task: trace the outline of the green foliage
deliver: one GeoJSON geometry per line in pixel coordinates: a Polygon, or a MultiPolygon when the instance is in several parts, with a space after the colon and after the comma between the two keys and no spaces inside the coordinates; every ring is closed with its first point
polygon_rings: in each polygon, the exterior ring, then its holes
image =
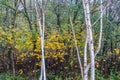
{"type": "Polygon", "coordinates": [[[115,74],[115,72],[111,72],[110,75],[109,80],[120,80],[120,72],[116,72],[115,74]]]}
{"type": "Polygon", "coordinates": [[[96,70],[96,80],[105,80],[104,76],[102,74],[101,75],[99,70],[96,70]]]}
{"type": "Polygon", "coordinates": [[[59,75],[50,74],[50,72],[47,77],[48,79],[49,80],[75,80],[73,79],[78,80],[82,80],[80,75],[78,73],[76,76],[70,75],[66,77],[61,77],[61,75],[57,76],[59,75]]]}
{"type": "Polygon", "coordinates": [[[47,80],[62,80],[62,78],[60,76],[54,75],[50,73],[47,75],[47,80]]]}
{"type": "MultiPolygon", "coordinates": [[[[14,78],[12,74],[8,73],[0,73],[0,79],[3,80],[13,80],[14,78]]],[[[28,78],[26,76],[18,75],[16,77],[17,80],[28,80],[28,78]]]]}
{"type": "Polygon", "coordinates": [[[108,78],[104,78],[106,77],[102,74],[101,73],[99,70],[96,70],[96,80],[120,80],[120,72],[115,72],[111,71],[109,77],[108,78]]]}

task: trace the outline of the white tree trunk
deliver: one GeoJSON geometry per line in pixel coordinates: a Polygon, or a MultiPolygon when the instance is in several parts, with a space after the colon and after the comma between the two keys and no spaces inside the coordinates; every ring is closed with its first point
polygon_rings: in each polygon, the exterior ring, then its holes
{"type": "Polygon", "coordinates": [[[81,71],[81,75],[83,80],[83,69],[80,56],[79,51],[77,44],[75,33],[73,26],[72,20],[70,15],[70,23],[72,30],[74,40],[75,46],[77,52],[77,56],[79,64],[81,71]]]}
{"type": "Polygon", "coordinates": [[[40,4],[41,5],[40,8],[41,8],[41,15],[40,16],[39,9],[38,10],[37,1],[35,0],[35,9],[36,9],[37,17],[38,18],[38,24],[40,29],[40,37],[41,37],[41,52],[42,52],[42,65],[41,65],[41,74],[39,80],[46,80],[46,70],[45,70],[45,57],[44,56],[46,55],[44,54],[44,28],[45,28],[45,11],[44,10],[45,7],[44,7],[44,0],[40,0],[40,4]],[[41,18],[42,18],[42,21],[41,21],[41,18]],[[41,16],[41,17],[40,17],[41,16]]]}
{"type": "Polygon", "coordinates": [[[87,45],[88,41],[86,36],[86,39],[84,49],[84,80],[88,80],[88,72],[86,68],[87,68],[87,45]]]}
{"type": "Polygon", "coordinates": [[[103,4],[102,6],[103,2],[102,0],[101,0],[100,13],[100,29],[99,36],[98,47],[95,53],[95,57],[99,52],[101,47],[102,38],[102,34],[103,30],[102,32],[103,26],[103,4]]]}
{"type": "Polygon", "coordinates": [[[90,58],[91,66],[90,64],[91,70],[90,80],[95,80],[95,61],[94,50],[93,37],[92,32],[92,28],[91,24],[90,15],[89,2],[88,0],[82,0],[84,9],[85,19],[87,31],[88,34],[87,34],[89,49],[90,54],[90,58]]]}
{"type": "Polygon", "coordinates": [[[81,72],[82,80],[84,76],[83,75],[83,68],[80,55],[79,52],[79,51],[76,39],[75,33],[72,20],[71,18],[69,4],[67,7],[68,11],[68,15],[70,20],[70,24],[72,29],[73,38],[74,38],[75,47],[77,52],[77,56],[79,64],[79,65],[81,72]]]}

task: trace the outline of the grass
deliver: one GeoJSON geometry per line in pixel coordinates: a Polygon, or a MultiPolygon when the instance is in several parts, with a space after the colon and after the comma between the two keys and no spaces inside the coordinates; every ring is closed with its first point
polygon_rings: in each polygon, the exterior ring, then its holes
{"type": "MultiPolygon", "coordinates": [[[[70,76],[64,77],[63,79],[62,75],[57,76],[59,75],[47,74],[47,80],[82,80],[80,75],[78,73],[77,75],[73,77],[72,75],[70,76]]],[[[111,72],[108,79],[105,78],[104,75],[103,75],[98,72],[96,72],[96,80],[120,80],[120,72],[115,72],[117,73],[111,72]]],[[[0,73],[0,80],[13,80],[14,78],[12,74],[8,73],[0,73]]],[[[27,76],[23,75],[17,75],[16,78],[16,80],[29,80],[27,76]]],[[[37,80],[37,79],[36,78],[36,80],[37,80]]]]}

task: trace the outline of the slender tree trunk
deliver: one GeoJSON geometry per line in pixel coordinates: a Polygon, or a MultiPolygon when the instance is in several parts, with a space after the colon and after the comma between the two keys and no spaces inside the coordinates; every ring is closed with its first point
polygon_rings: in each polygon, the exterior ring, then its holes
{"type": "Polygon", "coordinates": [[[15,70],[15,63],[14,58],[14,54],[13,50],[11,54],[12,64],[13,76],[14,80],[16,79],[15,70]]]}
{"type": "Polygon", "coordinates": [[[60,9],[60,2],[61,4],[60,0],[57,0],[56,5],[56,7],[54,8],[56,16],[56,20],[57,18],[56,23],[59,31],[61,31],[61,22],[60,18],[61,16],[60,11],[59,7],[60,9]]]}
{"type": "Polygon", "coordinates": [[[5,20],[7,27],[9,24],[9,10],[10,9],[6,8],[6,13],[5,20]]]}
{"type": "Polygon", "coordinates": [[[70,15],[70,9],[68,5],[68,13],[70,25],[72,29],[73,38],[74,38],[75,47],[77,52],[77,56],[79,64],[79,65],[81,72],[82,79],[84,79],[84,76],[83,73],[84,75],[83,68],[80,55],[79,52],[79,51],[76,39],[75,33],[73,25],[72,19],[70,15]]]}
{"type": "Polygon", "coordinates": [[[79,64],[81,71],[81,75],[83,80],[83,69],[81,60],[78,47],[77,44],[75,33],[73,26],[72,20],[70,15],[70,24],[72,28],[72,32],[74,40],[75,46],[77,52],[77,56],[79,64]]]}
{"type": "Polygon", "coordinates": [[[88,41],[86,36],[86,39],[84,49],[84,80],[88,80],[88,72],[86,68],[87,68],[87,45],[88,41]]]}
{"type": "Polygon", "coordinates": [[[45,13],[44,8],[45,10],[45,4],[44,0],[40,0],[40,3],[41,7],[40,5],[41,11],[41,20],[40,18],[40,14],[38,10],[37,3],[37,1],[35,0],[35,7],[37,15],[39,28],[40,28],[40,33],[41,41],[41,45],[42,59],[41,72],[41,74],[39,80],[46,80],[46,76],[45,63],[45,59],[44,55],[45,57],[44,50],[44,35],[45,21],[45,13]]]}
{"type": "Polygon", "coordinates": [[[56,9],[57,13],[56,11],[57,15],[56,13],[57,19],[57,25],[59,26],[59,30],[61,28],[60,17],[61,16],[60,13],[59,9],[60,5],[60,0],[57,0],[57,11],[56,9]]]}
{"type": "Polygon", "coordinates": [[[29,4],[30,10],[30,19],[32,22],[32,1],[30,0],[30,6],[29,4]]]}
{"type": "MultiPolygon", "coordinates": [[[[42,79],[46,80],[46,75],[45,64],[44,51],[44,34],[45,22],[45,15],[43,7],[42,8],[42,28],[41,33],[42,31],[41,40],[41,44],[42,56],[42,66],[41,70],[43,70],[43,74],[44,78],[42,79]]],[[[41,78],[40,80],[42,80],[41,78]]]]}
{"type": "Polygon", "coordinates": [[[23,6],[24,8],[24,14],[27,19],[27,20],[29,24],[30,30],[34,29],[32,28],[32,24],[29,16],[27,11],[26,4],[26,0],[23,0],[22,5],[25,5],[23,6]]]}
{"type": "Polygon", "coordinates": [[[100,29],[99,36],[98,47],[95,53],[95,57],[99,52],[101,47],[102,38],[102,34],[103,30],[102,32],[103,26],[103,5],[102,7],[103,1],[101,0],[100,15],[100,29]]]}
{"type": "Polygon", "coordinates": [[[14,0],[14,6],[15,10],[13,14],[13,16],[12,25],[15,26],[16,17],[17,9],[17,0],[14,0]]]}
{"type": "Polygon", "coordinates": [[[92,29],[90,17],[90,13],[89,2],[88,0],[82,0],[84,9],[85,19],[87,31],[88,34],[87,34],[89,49],[90,54],[90,58],[91,66],[90,64],[91,70],[90,80],[95,80],[95,61],[94,48],[93,40],[92,29]]]}

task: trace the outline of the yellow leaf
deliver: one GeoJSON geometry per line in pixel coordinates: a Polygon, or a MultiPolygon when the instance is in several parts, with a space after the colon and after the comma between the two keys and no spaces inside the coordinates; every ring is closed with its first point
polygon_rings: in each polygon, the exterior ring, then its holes
{"type": "Polygon", "coordinates": [[[21,68],[18,72],[19,74],[23,74],[23,70],[21,68]]]}
{"type": "Polygon", "coordinates": [[[11,40],[12,39],[12,35],[10,35],[6,37],[8,38],[6,39],[11,40]]]}
{"type": "Polygon", "coordinates": [[[73,59],[70,63],[71,66],[73,63],[73,59]]]}
{"type": "Polygon", "coordinates": [[[117,48],[118,49],[114,49],[116,54],[120,54],[120,50],[117,48]]]}

